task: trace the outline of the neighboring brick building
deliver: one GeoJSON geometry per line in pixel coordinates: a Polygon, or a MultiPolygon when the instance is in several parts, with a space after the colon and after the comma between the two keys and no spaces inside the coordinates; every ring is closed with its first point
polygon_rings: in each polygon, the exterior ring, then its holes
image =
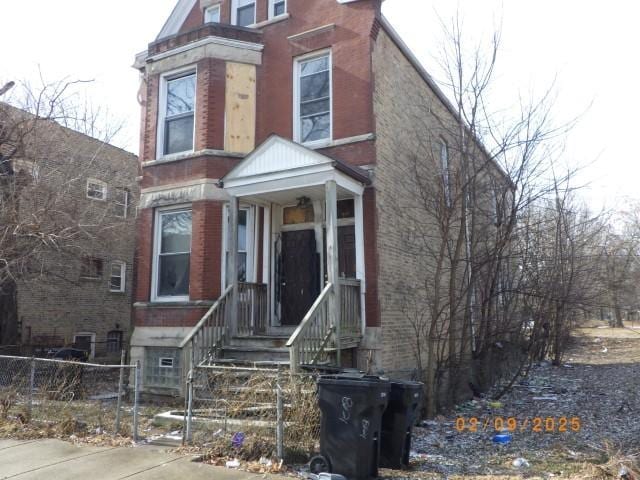
{"type": "Polygon", "coordinates": [[[121,349],[126,348],[130,335],[136,207],[139,191],[137,184],[138,163],[135,155],[48,120],[37,120],[34,116],[0,103],[1,109],[20,121],[29,132],[23,140],[21,148],[6,164],[10,164],[10,174],[23,180],[13,183],[19,185],[17,226],[31,229],[30,222],[35,223],[33,232],[64,232],[65,227],[76,233],[67,237],[51,234],[48,244],[31,252],[34,261],[25,261],[17,278],[11,319],[2,331],[1,344],[17,344],[22,353],[39,355],[60,347],[73,346],[89,351],[91,357],[102,361],[119,361],[121,349]]]}
{"type": "Polygon", "coordinates": [[[177,389],[189,359],[186,341],[192,333],[200,341],[197,362],[289,361],[291,351],[293,364],[332,362],[340,350],[343,365],[405,373],[415,368],[415,359],[406,339],[412,334],[389,285],[399,278],[418,281],[420,267],[409,254],[402,255],[401,229],[383,211],[393,196],[400,195],[403,152],[421,153],[413,138],[418,133],[410,115],[437,113],[455,123],[453,109],[382,15],[380,0],[180,0],[158,37],[137,59],[135,65],[142,73],[141,203],[139,213],[132,358],[144,362],[144,389],[161,393],[177,389]],[[224,326],[208,323],[194,331],[194,327],[219,297],[224,326]],[[316,299],[320,310],[314,312],[302,333],[295,330],[316,299]],[[342,316],[340,342],[332,330],[332,313],[342,316]]]}

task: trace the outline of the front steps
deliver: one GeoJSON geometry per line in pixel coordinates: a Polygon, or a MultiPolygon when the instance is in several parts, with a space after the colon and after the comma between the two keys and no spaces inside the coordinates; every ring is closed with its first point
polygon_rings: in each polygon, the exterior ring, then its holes
{"type": "Polygon", "coordinates": [[[287,368],[290,366],[289,351],[285,346],[290,336],[275,335],[271,336],[249,336],[245,337],[237,336],[232,338],[228,344],[222,347],[220,357],[211,362],[210,365],[245,367],[255,368],[276,369],[287,368]]]}

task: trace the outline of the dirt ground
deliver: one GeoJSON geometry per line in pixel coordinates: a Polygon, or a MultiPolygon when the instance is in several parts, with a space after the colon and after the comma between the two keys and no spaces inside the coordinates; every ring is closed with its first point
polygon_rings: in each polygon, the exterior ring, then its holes
{"type": "Polygon", "coordinates": [[[631,463],[626,468],[620,458],[633,460],[640,450],[640,328],[613,329],[596,324],[575,332],[571,347],[562,366],[554,367],[545,362],[535,366],[528,377],[501,399],[499,404],[493,403],[488,395],[486,399],[476,399],[458,407],[452,414],[424,423],[422,428],[415,428],[412,456],[413,472],[382,472],[387,478],[420,477],[452,478],[456,476],[470,477],[481,475],[550,478],[601,478],[622,477],[628,480],[633,479],[631,463]],[[496,429],[504,428],[511,436],[510,442],[501,446],[493,442],[496,429]]]}

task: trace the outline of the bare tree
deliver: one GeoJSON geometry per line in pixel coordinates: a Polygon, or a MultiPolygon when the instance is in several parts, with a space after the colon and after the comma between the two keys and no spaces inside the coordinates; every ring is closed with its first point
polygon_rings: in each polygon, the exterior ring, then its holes
{"type": "Polygon", "coordinates": [[[487,49],[475,46],[468,56],[460,20],[456,18],[448,29],[442,60],[446,86],[452,100],[446,109],[438,103],[425,104],[413,111],[412,123],[418,148],[403,159],[406,194],[398,197],[390,209],[403,236],[404,247],[420,266],[421,283],[412,285],[402,282],[395,287],[404,294],[403,312],[415,335],[413,346],[421,378],[426,382],[428,415],[436,412],[439,401],[451,406],[470,391],[477,394],[504,376],[512,384],[514,376],[522,373],[533,349],[531,339],[541,339],[547,329],[557,359],[561,358],[566,339],[565,319],[571,317],[573,310],[561,308],[553,319],[547,316],[549,305],[532,302],[531,298],[550,295],[550,285],[544,293],[530,290],[543,284],[534,282],[528,269],[543,247],[530,222],[521,223],[524,216],[538,223],[533,212],[550,202],[559,201],[553,219],[558,233],[551,256],[560,256],[557,285],[565,287],[558,302],[574,302],[578,285],[573,262],[582,246],[575,217],[567,214],[567,199],[560,199],[572,191],[568,185],[572,171],[559,178],[553,170],[563,137],[571,127],[571,123],[555,126],[552,117],[553,96],[551,88],[535,101],[520,104],[520,111],[509,119],[491,112],[490,92],[500,48],[500,34],[494,35],[487,49]]]}

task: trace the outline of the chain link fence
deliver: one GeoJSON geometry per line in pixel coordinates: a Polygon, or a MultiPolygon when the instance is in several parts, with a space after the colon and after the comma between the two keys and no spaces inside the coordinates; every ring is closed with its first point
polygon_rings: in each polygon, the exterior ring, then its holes
{"type": "Polygon", "coordinates": [[[0,356],[0,422],[28,425],[65,435],[76,433],[120,434],[137,440],[138,407],[140,368],[135,365],[103,365],[69,361],[11,356],[0,356]]]}
{"type": "Polygon", "coordinates": [[[209,448],[213,457],[235,456],[241,460],[256,461],[261,457],[274,458],[283,458],[287,461],[306,461],[312,453],[318,450],[320,419],[317,398],[316,378],[312,375],[293,375],[287,370],[274,370],[255,368],[225,367],[199,367],[194,370],[188,385],[189,395],[185,412],[176,412],[176,419],[183,413],[186,421],[186,437],[192,444],[209,448]]]}

